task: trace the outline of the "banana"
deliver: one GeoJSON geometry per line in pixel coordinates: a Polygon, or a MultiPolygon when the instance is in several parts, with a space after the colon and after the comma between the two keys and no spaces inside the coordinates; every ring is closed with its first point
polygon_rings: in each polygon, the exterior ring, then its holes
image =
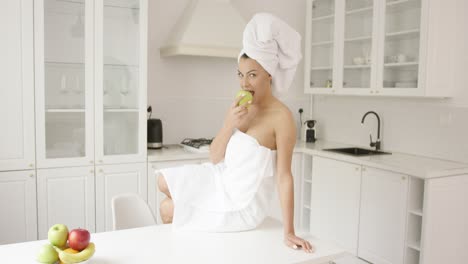
{"type": "Polygon", "coordinates": [[[86,248],[81,251],[77,253],[72,253],[66,252],[58,247],[54,247],[58,253],[59,257],[59,258],[63,263],[68,264],[72,264],[82,262],[92,257],[95,252],[95,244],[91,242],[86,248]]]}

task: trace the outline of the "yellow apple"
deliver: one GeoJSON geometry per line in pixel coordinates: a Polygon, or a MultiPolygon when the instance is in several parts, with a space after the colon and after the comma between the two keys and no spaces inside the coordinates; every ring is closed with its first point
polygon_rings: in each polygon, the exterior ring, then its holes
{"type": "Polygon", "coordinates": [[[250,101],[252,101],[253,97],[251,92],[244,90],[239,90],[236,96],[236,98],[238,98],[242,96],[242,98],[239,102],[238,105],[241,106],[246,104],[246,107],[248,107],[251,105],[247,103],[250,101]]]}

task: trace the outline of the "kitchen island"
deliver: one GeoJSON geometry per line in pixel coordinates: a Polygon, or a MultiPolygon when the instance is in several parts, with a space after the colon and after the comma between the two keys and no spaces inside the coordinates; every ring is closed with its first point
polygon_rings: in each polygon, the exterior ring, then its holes
{"type": "MultiPolygon", "coordinates": [[[[316,247],[315,253],[306,253],[301,250],[294,250],[287,247],[283,244],[282,225],[277,221],[268,217],[260,227],[252,231],[228,233],[177,232],[172,230],[172,225],[158,225],[132,229],[91,234],[91,239],[96,245],[96,253],[88,263],[93,264],[178,263],[273,263],[283,264],[290,263],[316,264],[327,263],[331,260],[350,258],[350,256],[341,249],[332,244],[309,237],[305,237],[316,247]]],[[[0,258],[2,263],[35,263],[36,254],[41,246],[49,241],[46,240],[37,241],[0,246],[0,258]]]]}

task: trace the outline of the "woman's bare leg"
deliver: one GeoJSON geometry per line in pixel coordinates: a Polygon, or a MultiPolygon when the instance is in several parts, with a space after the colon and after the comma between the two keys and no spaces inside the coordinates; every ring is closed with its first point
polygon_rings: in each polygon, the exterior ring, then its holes
{"type": "Polygon", "coordinates": [[[159,190],[167,196],[167,197],[172,198],[169,191],[167,183],[165,179],[162,174],[163,173],[158,173],[157,178],[157,182],[159,190]]]}
{"type": "Polygon", "coordinates": [[[173,216],[174,210],[174,205],[172,199],[168,198],[166,198],[161,202],[160,207],[160,215],[162,220],[164,224],[172,223],[173,216]]]}

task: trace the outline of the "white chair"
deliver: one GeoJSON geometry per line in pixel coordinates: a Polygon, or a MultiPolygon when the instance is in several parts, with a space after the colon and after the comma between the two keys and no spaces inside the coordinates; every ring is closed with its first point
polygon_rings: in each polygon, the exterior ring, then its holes
{"type": "Polygon", "coordinates": [[[132,193],[127,193],[112,197],[112,204],[111,204],[113,220],[113,230],[117,230],[133,228],[147,226],[157,224],[151,210],[148,205],[139,195],[132,193]]]}

